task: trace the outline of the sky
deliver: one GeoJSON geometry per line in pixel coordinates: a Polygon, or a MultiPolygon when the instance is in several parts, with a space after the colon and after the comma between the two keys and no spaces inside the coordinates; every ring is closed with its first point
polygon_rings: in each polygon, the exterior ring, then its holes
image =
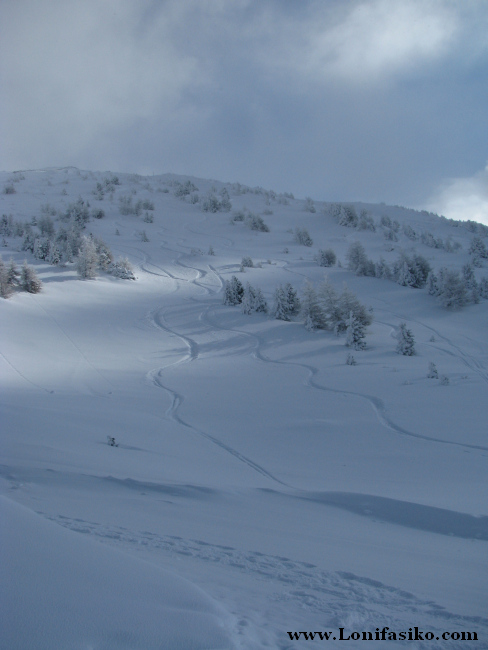
{"type": "Polygon", "coordinates": [[[429,209],[452,218],[488,220],[488,0],[73,0],[2,0],[0,7],[0,169],[8,171],[72,165],[85,169],[154,174],[170,172],[258,186],[318,200],[382,202],[429,209]]]}

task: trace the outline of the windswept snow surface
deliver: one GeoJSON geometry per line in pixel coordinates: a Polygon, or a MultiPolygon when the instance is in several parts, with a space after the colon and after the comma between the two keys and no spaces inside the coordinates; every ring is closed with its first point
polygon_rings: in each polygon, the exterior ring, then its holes
{"type": "MultiPolygon", "coordinates": [[[[291,640],[288,631],[374,632],[386,626],[398,632],[419,627],[441,640],[382,642],[379,647],[488,648],[488,432],[488,300],[450,313],[424,291],[353,274],[346,269],[345,253],[352,242],[360,239],[372,259],[394,260],[402,250],[424,254],[434,268],[466,265],[472,232],[434,216],[388,206],[365,206],[378,222],[381,215],[462,244],[456,253],[427,247],[398,233],[398,242],[386,242],[382,233],[343,228],[316,203],[317,213],[304,212],[304,202],[227,185],[233,207],[230,213],[202,211],[201,202],[213,185],[217,195],[224,184],[192,178],[200,203],[175,197],[175,189],[188,178],[117,175],[121,181],[99,201],[92,192],[112,173],[82,172],[72,167],[1,175],[1,188],[11,183],[16,193],[0,194],[0,212],[28,222],[48,204],[58,211],[54,219],[80,197],[106,214],[87,223],[85,232],[103,238],[116,256],[127,256],[135,267],[136,281],[120,280],[103,273],[93,280],[79,280],[73,264],[52,266],[21,250],[22,238],[6,235],[1,259],[32,263],[45,285],[37,296],[20,292],[1,302],[0,368],[2,411],[0,484],[2,517],[1,648],[203,648],[313,648],[313,641],[291,640]],[[285,322],[222,305],[222,284],[234,275],[262,290],[270,305],[276,285],[290,282],[300,293],[307,278],[318,284],[325,272],[312,259],[319,248],[333,248],[342,264],[326,270],[339,291],[344,281],[374,313],[365,351],[353,352],[359,365],[347,366],[345,339],[325,331],[309,332],[300,320],[285,322]],[[119,214],[120,196],[154,202],[153,223],[140,216],[119,214]],[[395,354],[395,332],[403,320],[415,335],[417,354],[411,358],[395,354]],[[255,232],[231,216],[244,207],[263,217],[271,232],[255,232]],[[295,227],[306,227],[315,242],[311,249],[293,242],[295,227]],[[451,380],[446,387],[426,375],[430,360],[451,380]],[[443,632],[475,632],[479,641],[443,640],[443,632]],[[242,256],[251,256],[256,267],[239,272],[242,256]],[[108,446],[106,436],[114,437],[118,447],[108,446]]],[[[351,641],[328,641],[328,647],[358,647],[351,641]]]]}

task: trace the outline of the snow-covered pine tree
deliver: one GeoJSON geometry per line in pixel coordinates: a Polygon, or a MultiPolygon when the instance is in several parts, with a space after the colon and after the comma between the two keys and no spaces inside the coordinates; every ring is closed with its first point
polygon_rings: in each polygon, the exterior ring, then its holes
{"type": "Polygon", "coordinates": [[[286,283],[284,287],[284,291],[286,296],[286,300],[287,308],[288,312],[291,317],[296,316],[300,313],[301,309],[301,303],[297,292],[290,283],[286,283]]]}
{"type": "Polygon", "coordinates": [[[318,298],[327,330],[334,330],[341,319],[338,301],[339,301],[337,294],[333,286],[330,282],[328,276],[325,276],[323,281],[318,288],[318,298]]]}
{"type": "Polygon", "coordinates": [[[350,311],[350,315],[346,322],[346,346],[351,347],[356,350],[364,350],[366,346],[365,339],[365,327],[350,311]]]}
{"type": "Polygon", "coordinates": [[[267,303],[260,289],[253,287],[247,282],[244,292],[241,305],[243,313],[250,314],[256,312],[267,313],[267,303]]]}
{"type": "Polygon", "coordinates": [[[454,309],[464,307],[468,302],[468,293],[459,272],[445,268],[442,268],[439,272],[439,285],[438,300],[443,307],[450,309],[454,309]]]}
{"type": "Polygon", "coordinates": [[[6,299],[12,295],[13,289],[10,285],[7,279],[7,268],[4,263],[0,257],[0,296],[6,299]]]}
{"type": "Polygon", "coordinates": [[[435,363],[431,361],[429,364],[428,369],[427,378],[438,378],[438,372],[435,363]]]}
{"type": "Polygon", "coordinates": [[[339,297],[337,302],[338,316],[338,320],[335,326],[336,333],[340,333],[346,330],[346,321],[349,316],[351,311],[356,319],[366,327],[372,324],[373,316],[359,300],[355,294],[344,284],[343,290],[339,297]]]}
{"type": "Polygon", "coordinates": [[[132,266],[127,258],[121,258],[111,264],[107,271],[116,277],[123,279],[136,280],[133,270],[132,266]]]}
{"type": "Polygon", "coordinates": [[[407,328],[406,322],[400,324],[398,333],[397,338],[398,342],[396,348],[396,352],[405,356],[411,356],[415,355],[415,342],[413,334],[411,330],[407,328]]]}
{"type": "Polygon", "coordinates": [[[49,243],[49,248],[47,260],[50,264],[56,265],[60,264],[61,260],[61,254],[56,242],[52,239],[49,243]]]}
{"type": "Polygon", "coordinates": [[[286,294],[282,285],[279,285],[276,289],[274,295],[274,302],[271,313],[272,317],[279,320],[289,321],[290,317],[288,309],[286,294]]]}
{"type": "Polygon", "coordinates": [[[20,283],[20,287],[24,290],[30,293],[34,294],[40,292],[42,288],[42,283],[33,267],[28,266],[27,262],[25,260],[21,270],[20,283]]]}
{"type": "Polygon", "coordinates": [[[319,302],[317,294],[311,282],[307,281],[304,287],[301,301],[302,309],[302,314],[305,320],[305,327],[310,331],[317,329],[325,329],[326,323],[319,302]]]}
{"type": "Polygon", "coordinates": [[[17,267],[13,259],[9,259],[11,260],[6,268],[6,281],[9,287],[13,291],[19,284],[20,272],[17,267]]]}
{"type": "Polygon", "coordinates": [[[78,254],[77,267],[77,271],[81,278],[92,278],[96,277],[99,263],[99,258],[96,249],[95,242],[90,238],[82,234],[81,241],[81,246],[78,254]]]}
{"type": "Polygon", "coordinates": [[[244,292],[244,288],[242,284],[236,276],[232,276],[231,280],[225,281],[224,286],[223,305],[236,305],[242,302],[244,292]]]}

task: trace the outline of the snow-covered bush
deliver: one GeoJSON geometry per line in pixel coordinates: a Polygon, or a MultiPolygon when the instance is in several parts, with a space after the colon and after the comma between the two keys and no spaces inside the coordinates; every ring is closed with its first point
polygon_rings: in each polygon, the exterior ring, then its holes
{"type": "Polygon", "coordinates": [[[127,258],[120,258],[111,264],[108,270],[110,274],[116,277],[123,279],[136,280],[132,266],[127,258]]]}
{"type": "Polygon", "coordinates": [[[313,241],[311,237],[306,228],[302,228],[296,227],[294,234],[294,241],[299,244],[309,247],[313,246],[313,241]]]}
{"type": "Polygon", "coordinates": [[[450,381],[448,375],[444,374],[440,376],[439,381],[440,385],[446,386],[450,384],[450,381]]]}
{"type": "Polygon", "coordinates": [[[314,257],[315,261],[317,262],[319,266],[325,267],[329,267],[334,266],[337,260],[335,252],[331,249],[319,249],[317,253],[314,257]]]}
{"type": "Polygon", "coordinates": [[[358,218],[356,210],[353,205],[341,205],[339,211],[337,218],[339,225],[352,228],[356,228],[358,225],[358,218]]]}
{"type": "Polygon", "coordinates": [[[310,197],[306,197],[304,206],[304,210],[311,213],[316,213],[316,209],[314,203],[314,202],[310,197]]]}
{"type": "Polygon", "coordinates": [[[352,366],[357,365],[357,363],[354,356],[350,353],[348,353],[346,360],[346,365],[348,365],[352,366]]]}
{"type": "Polygon", "coordinates": [[[177,181],[175,181],[174,186],[174,195],[179,198],[184,198],[190,195],[194,192],[198,192],[198,188],[189,180],[184,183],[177,181]]]}
{"type": "Polygon", "coordinates": [[[35,294],[41,291],[42,287],[42,283],[37,274],[34,268],[29,266],[25,260],[21,270],[19,285],[20,284],[20,288],[28,292],[35,294]]]}
{"type": "Polygon", "coordinates": [[[398,342],[396,348],[396,353],[406,356],[412,356],[416,354],[415,349],[415,342],[413,334],[411,330],[407,328],[406,322],[400,324],[398,333],[397,334],[397,338],[398,342]]]}
{"type": "Polygon", "coordinates": [[[261,216],[253,214],[254,213],[249,213],[245,220],[246,225],[252,230],[263,232],[269,232],[269,228],[262,218],[261,216]]]}
{"type": "Polygon", "coordinates": [[[16,192],[14,185],[11,183],[4,185],[3,194],[9,195],[7,194],[15,194],[16,192]]]}
{"type": "Polygon", "coordinates": [[[254,266],[254,264],[252,258],[248,256],[246,256],[242,258],[241,265],[243,267],[253,268],[254,266]]]}
{"type": "Polygon", "coordinates": [[[369,230],[375,232],[376,230],[373,217],[365,210],[363,209],[360,214],[357,226],[358,230],[369,230]]]}

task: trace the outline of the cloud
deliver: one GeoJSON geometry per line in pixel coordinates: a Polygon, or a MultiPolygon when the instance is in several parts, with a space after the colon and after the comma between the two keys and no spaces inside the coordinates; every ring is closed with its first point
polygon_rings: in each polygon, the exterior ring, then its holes
{"type": "Polygon", "coordinates": [[[430,199],[427,205],[428,209],[452,219],[461,220],[473,220],[488,225],[488,164],[485,169],[468,178],[456,178],[446,180],[430,199]]]}
{"type": "Polygon", "coordinates": [[[308,8],[292,24],[286,14],[274,14],[271,21],[269,15],[264,13],[262,23],[256,23],[256,33],[267,32],[269,47],[268,64],[277,67],[294,69],[296,73],[314,78],[317,83],[338,80],[356,85],[375,83],[399,73],[409,72],[426,63],[434,62],[446,54],[454,43],[461,21],[455,9],[455,5],[437,0],[403,0],[399,3],[388,0],[357,0],[349,3],[304,2],[304,6],[308,8]]]}
{"type": "Polygon", "coordinates": [[[1,45],[3,93],[10,97],[4,108],[9,126],[6,145],[22,159],[23,155],[34,150],[43,150],[55,156],[69,150],[74,154],[93,142],[100,133],[129,125],[135,119],[150,119],[162,110],[169,114],[177,109],[181,90],[191,84],[197,85],[204,76],[195,57],[176,50],[172,41],[171,30],[172,14],[155,14],[152,20],[143,21],[144,11],[150,8],[150,2],[135,3],[130,0],[86,0],[82,3],[67,3],[62,0],[38,1],[21,0],[4,4],[1,16],[5,26],[1,45]]]}

